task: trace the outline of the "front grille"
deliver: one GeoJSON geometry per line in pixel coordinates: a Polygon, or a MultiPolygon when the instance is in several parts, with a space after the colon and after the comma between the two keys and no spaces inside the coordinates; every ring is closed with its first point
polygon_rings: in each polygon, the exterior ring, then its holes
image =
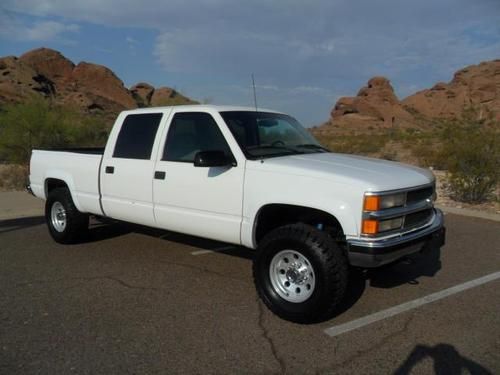
{"type": "Polygon", "coordinates": [[[407,205],[411,204],[428,199],[431,199],[434,191],[434,187],[433,186],[429,186],[429,187],[422,188],[420,189],[407,192],[407,198],[406,203],[407,205]]]}
{"type": "MultiPolygon", "coordinates": [[[[434,184],[412,189],[405,190],[399,192],[404,193],[406,200],[404,205],[383,209],[376,211],[365,211],[363,214],[363,220],[376,220],[380,223],[380,231],[376,234],[362,234],[367,236],[378,237],[386,236],[394,234],[400,234],[423,227],[429,224],[434,215],[434,211],[432,201],[434,197],[435,188],[434,184]],[[402,221],[401,226],[397,221],[398,219],[402,221]]],[[[386,194],[395,194],[400,193],[392,191],[386,194]]]]}
{"type": "Polygon", "coordinates": [[[425,210],[416,212],[409,214],[405,216],[403,228],[408,229],[421,226],[427,223],[431,218],[433,213],[433,209],[427,209],[425,210]]]}

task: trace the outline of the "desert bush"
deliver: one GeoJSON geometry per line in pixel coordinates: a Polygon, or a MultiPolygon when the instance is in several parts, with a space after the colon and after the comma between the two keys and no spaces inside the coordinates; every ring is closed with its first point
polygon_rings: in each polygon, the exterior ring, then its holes
{"type": "Polygon", "coordinates": [[[48,100],[35,97],[24,103],[8,105],[0,111],[0,159],[13,163],[26,165],[29,161],[32,148],[49,148],[66,147],[75,145],[82,146],[98,146],[104,144],[108,130],[99,119],[90,116],[86,117],[70,108],[57,105],[48,100]]]}
{"type": "Polygon", "coordinates": [[[389,139],[386,135],[360,135],[339,136],[328,141],[327,145],[333,152],[363,155],[370,155],[380,152],[389,139]]]}
{"type": "Polygon", "coordinates": [[[500,128],[499,124],[486,123],[477,116],[477,111],[469,109],[464,112],[461,118],[450,121],[445,124],[442,136],[442,147],[440,153],[441,158],[446,159],[445,163],[448,171],[448,185],[451,195],[455,200],[472,203],[479,203],[491,198],[500,180],[500,128]]]}
{"type": "Polygon", "coordinates": [[[0,165],[0,190],[20,190],[24,189],[25,185],[28,175],[28,169],[26,166],[16,165],[0,165]]]}
{"type": "Polygon", "coordinates": [[[405,142],[407,146],[411,151],[411,153],[417,158],[419,166],[426,167],[432,167],[435,169],[442,170],[447,169],[448,159],[442,150],[442,144],[439,140],[435,139],[419,138],[421,139],[416,138],[413,142],[405,142]]]}
{"type": "Polygon", "coordinates": [[[385,150],[380,154],[380,158],[383,159],[391,161],[399,161],[399,158],[397,152],[394,150],[385,150]]]}

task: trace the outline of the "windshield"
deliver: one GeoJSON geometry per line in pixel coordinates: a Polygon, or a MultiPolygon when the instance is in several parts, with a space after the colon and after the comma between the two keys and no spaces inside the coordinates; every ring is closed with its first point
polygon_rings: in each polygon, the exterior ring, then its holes
{"type": "Polygon", "coordinates": [[[328,150],[321,146],[313,136],[305,129],[300,124],[297,120],[287,115],[274,113],[247,111],[228,111],[220,113],[232,133],[247,157],[251,159],[298,154],[328,152],[328,150]]]}

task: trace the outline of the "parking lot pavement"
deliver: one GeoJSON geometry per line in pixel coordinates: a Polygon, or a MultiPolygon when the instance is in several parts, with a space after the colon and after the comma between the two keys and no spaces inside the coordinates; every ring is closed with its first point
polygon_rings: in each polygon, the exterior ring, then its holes
{"type": "Polygon", "coordinates": [[[33,196],[24,191],[11,191],[9,192],[0,192],[0,220],[19,218],[24,217],[31,217],[39,215],[43,215],[44,201],[33,196]]]}
{"type": "Polygon", "coordinates": [[[253,285],[251,271],[251,251],[182,235],[124,224],[94,225],[87,243],[69,246],[58,245],[51,240],[41,216],[0,221],[0,374],[45,374],[90,373],[94,374],[159,373],[346,373],[466,373],[483,374],[500,373],[500,279],[492,280],[398,314],[334,336],[327,335],[332,328],[500,271],[500,223],[447,214],[447,243],[441,250],[392,267],[353,276],[347,301],[331,320],[313,325],[298,325],[278,319],[259,302],[253,285]]]}

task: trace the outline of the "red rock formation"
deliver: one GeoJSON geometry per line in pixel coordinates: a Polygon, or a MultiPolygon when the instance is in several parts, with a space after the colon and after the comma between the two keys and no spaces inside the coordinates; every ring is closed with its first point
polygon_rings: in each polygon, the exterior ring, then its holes
{"type": "Polygon", "coordinates": [[[485,116],[490,112],[500,120],[500,60],[493,60],[464,68],[456,72],[452,80],[448,83],[438,82],[432,88],[423,90],[399,102],[389,81],[383,77],[375,77],[369,80],[367,86],[363,87],[355,97],[343,97],[339,99],[332,110],[330,119],[323,125],[315,129],[315,132],[323,133],[333,131],[337,133],[374,131],[389,127],[406,127],[423,128],[431,126],[434,120],[460,116],[465,108],[472,105],[481,109],[481,115],[485,116]]]}
{"type": "Polygon", "coordinates": [[[0,102],[19,102],[32,95],[40,94],[46,96],[54,95],[55,91],[55,87],[53,83],[37,73],[32,67],[21,61],[17,57],[11,56],[0,58],[0,102]]]}
{"type": "Polygon", "coordinates": [[[402,107],[394,92],[389,80],[384,77],[374,77],[368,81],[368,84],[359,91],[356,97],[343,97],[338,100],[331,113],[331,118],[330,122],[339,124],[342,128],[346,127],[358,130],[371,126],[384,127],[389,127],[398,123],[398,125],[405,124],[411,121],[412,116],[402,107]]]}
{"type": "Polygon", "coordinates": [[[104,98],[104,99],[115,103],[123,108],[134,108],[138,106],[131,94],[125,87],[120,79],[109,69],[103,66],[84,62],[80,62],[73,70],[71,75],[72,81],[77,86],[78,90],[90,95],[104,98]]]}
{"type": "Polygon", "coordinates": [[[448,83],[438,83],[431,88],[420,91],[404,99],[401,103],[425,116],[432,118],[445,118],[454,117],[461,114],[464,107],[472,105],[481,107],[500,116],[500,59],[487,62],[483,62],[477,65],[472,65],[458,71],[454,75],[453,79],[448,83]]]}
{"type": "Polygon", "coordinates": [[[137,84],[129,91],[122,82],[111,70],[104,66],[85,62],[81,62],[76,66],[59,52],[45,48],[40,48],[28,52],[17,58],[13,56],[0,58],[0,103],[23,101],[33,95],[42,95],[46,97],[50,97],[57,102],[66,104],[79,108],[85,112],[100,112],[112,119],[121,110],[144,106],[195,103],[172,89],[165,87],[155,90],[153,86],[146,83],[137,84]]]}
{"type": "Polygon", "coordinates": [[[140,82],[130,88],[132,95],[140,107],[147,106],[151,105],[151,99],[155,90],[155,88],[149,84],[144,82],[140,82]]]}
{"type": "Polygon", "coordinates": [[[163,87],[155,90],[152,96],[151,101],[151,102],[153,106],[158,106],[165,105],[164,103],[173,97],[173,96],[175,92],[172,88],[163,87]]]}
{"type": "Polygon", "coordinates": [[[63,56],[60,52],[45,48],[39,48],[23,54],[19,57],[19,61],[31,66],[37,73],[42,75],[54,82],[60,81],[70,76],[74,68],[74,64],[70,60],[63,56]]]}
{"type": "Polygon", "coordinates": [[[179,93],[174,89],[167,87],[161,87],[154,90],[151,100],[151,106],[161,106],[183,104],[193,104],[197,103],[179,93]]]}

